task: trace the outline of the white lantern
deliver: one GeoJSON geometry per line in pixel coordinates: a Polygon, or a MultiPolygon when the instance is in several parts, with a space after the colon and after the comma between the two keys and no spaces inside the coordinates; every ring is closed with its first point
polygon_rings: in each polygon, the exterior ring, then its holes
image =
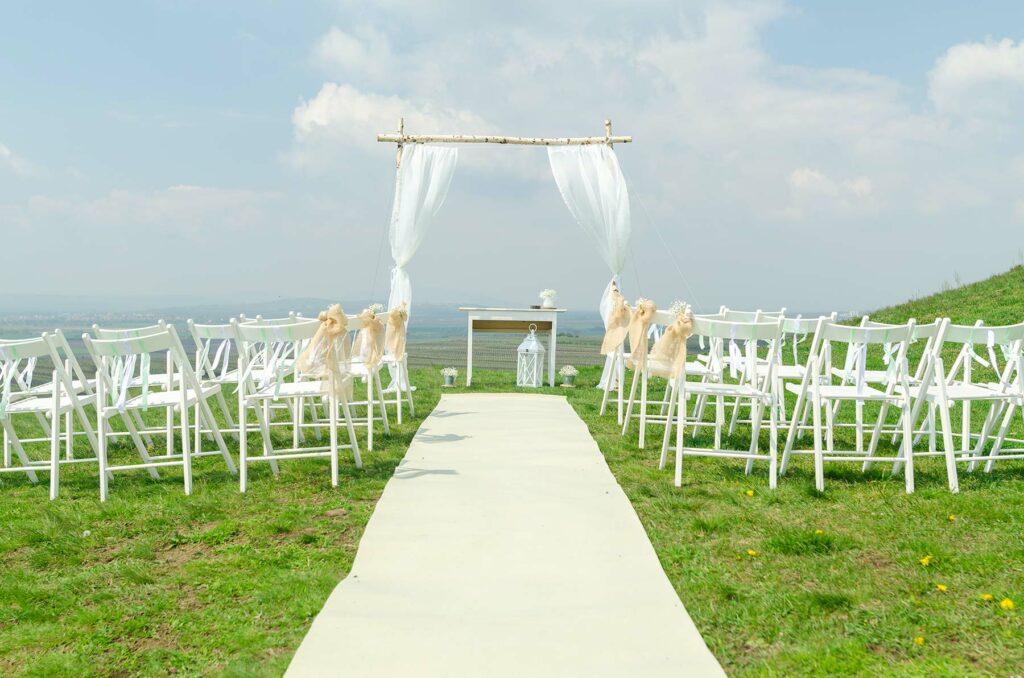
{"type": "Polygon", "coordinates": [[[540,387],[543,383],[543,370],[545,349],[536,336],[536,325],[532,324],[529,326],[530,332],[519,346],[517,350],[518,355],[517,364],[517,387],[540,387]]]}

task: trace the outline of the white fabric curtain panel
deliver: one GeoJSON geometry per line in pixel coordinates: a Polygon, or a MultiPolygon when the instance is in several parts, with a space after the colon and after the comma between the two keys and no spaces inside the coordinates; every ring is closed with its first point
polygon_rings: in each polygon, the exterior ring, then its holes
{"type": "MultiPolygon", "coordinates": [[[[548,147],[549,160],[556,183],[565,203],[576,220],[590,236],[611,272],[612,276],[602,295],[599,308],[603,320],[607,322],[612,284],[617,283],[626,261],[631,231],[630,207],[627,187],[615,153],[608,144],[548,147]]],[[[609,357],[599,384],[603,387],[607,379],[612,378],[609,357]]]]}
{"type": "Polygon", "coordinates": [[[410,280],[405,268],[419,247],[428,228],[445,200],[457,161],[457,149],[449,147],[420,144],[408,144],[403,147],[400,167],[398,171],[393,209],[389,232],[389,241],[394,264],[392,271],[388,309],[394,309],[404,302],[411,311],[412,292],[410,280]]]}
{"type": "MultiPolygon", "coordinates": [[[[611,147],[605,144],[548,147],[549,160],[555,180],[565,203],[576,220],[591,237],[603,259],[610,269],[613,281],[617,280],[625,265],[631,231],[630,209],[628,190],[615,153],[611,147]]],[[[610,290],[610,282],[602,296],[600,311],[605,319],[610,290]]]]}

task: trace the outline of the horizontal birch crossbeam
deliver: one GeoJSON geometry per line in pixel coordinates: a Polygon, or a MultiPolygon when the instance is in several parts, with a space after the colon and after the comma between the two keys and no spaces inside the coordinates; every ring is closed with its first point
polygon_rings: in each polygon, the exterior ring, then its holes
{"type": "Polygon", "coordinates": [[[485,135],[409,135],[393,133],[383,133],[377,135],[377,141],[403,144],[414,143],[465,143],[488,144],[529,145],[555,146],[632,143],[632,136],[561,137],[556,138],[499,136],[485,135]]]}

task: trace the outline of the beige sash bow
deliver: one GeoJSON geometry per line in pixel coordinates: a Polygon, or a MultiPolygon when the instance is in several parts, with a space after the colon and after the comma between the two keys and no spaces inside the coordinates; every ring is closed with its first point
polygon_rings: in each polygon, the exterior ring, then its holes
{"type": "Polygon", "coordinates": [[[363,322],[363,327],[359,332],[356,339],[354,350],[355,355],[361,357],[365,365],[372,370],[377,366],[383,356],[384,348],[384,324],[377,318],[375,313],[369,309],[365,309],[357,316],[363,322]]]}
{"type": "Polygon", "coordinates": [[[348,371],[347,318],[339,305],[335,304],[319,314],[318,319],[321,323],[314,336],[297,360],[296,367],[304,376],[323,380],[325,393],[333,393],[335,397],[346,400],[351,398],[351,376],[348,371]]]}
{"type": "Polygon", "coordinates": [[[692,312],[687,308],[684,312],[679,314],[673,322],[667,326],[663,334],[653,346],[650,354],[652,363],[655,362],[664,367],[671,366],[671,373],[667,376],[674,377],[680,376],[687,356],[686,340],[693,333],[693,321],[692,312]]]}
{"type": "Polygon", "coordinates": [[[607,355],[613,353],[621,347],[627,335],[631,318],[631,312],[628,304],[615,285],[613,284],[610,296],[612,305],[606,325],[606,330],[600,351],[601,355],[607,355]]]}
{"type": "Polygon", "coordinates": [[[405,355],[406,349],[406,322],[408,318],[407,306],[403,302],[400,306],[390,311],[385,336],[385,346],[387,353],[399,360],[405,355]]]}
{"type": "Polygon", "coordinates": [[[639,299],[628,328],[628,334],[630,342],[631,354],[627,365],[635,370],[637,365],[642,365],[648,353],[648,331],[657,309],[653,301],[644,299],[639,299]]]}

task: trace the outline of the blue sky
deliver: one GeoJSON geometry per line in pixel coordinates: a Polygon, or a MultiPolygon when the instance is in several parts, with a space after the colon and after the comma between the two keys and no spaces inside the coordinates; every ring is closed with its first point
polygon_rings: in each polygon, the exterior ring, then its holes
{"type": "MultiPolygon", "coordinates": [[[[1015,2],[650,2],[482,3],[341,0],[309,3],[249,2],[9,3],[0,28],[0,229],[21,254],[6,265],[0,293],[157,294],[239,299],[304,295],[341,298],[386,297],[387,260],[376,260],[390,210],[394,150],[372,140],[406,114],[411,131],[596,135],[605,116],[637,141],[618,150],[632,189],[635,244],[625,291],[665,300],[685,298],[702,305],[865,309],[935,289],[955,275],[968,279],[999,271],[1018,261],[1024,217],[1024,140],[1020,123],[1024,91],[1024,4],[1015,2]],[[808,276],[810,261],[828,263],[808,276]]],[[[541,150],[463,148],[448,202],[410,269],[418,300],[531,302],[537,289],[555,287],[567,305],[592,307],[608,276],[559,199],[541,150]]]]}

